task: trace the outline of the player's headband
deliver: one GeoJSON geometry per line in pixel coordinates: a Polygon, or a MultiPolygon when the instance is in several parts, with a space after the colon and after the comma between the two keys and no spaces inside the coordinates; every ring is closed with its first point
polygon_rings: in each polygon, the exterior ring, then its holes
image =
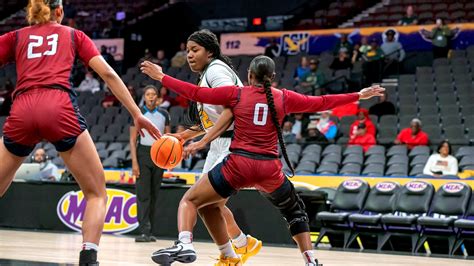
{"type": "Polygon", "coordinates": [[[62,0],[47,0],[46,3],[51,9],[54,9],[62,5],[62,0]]]}

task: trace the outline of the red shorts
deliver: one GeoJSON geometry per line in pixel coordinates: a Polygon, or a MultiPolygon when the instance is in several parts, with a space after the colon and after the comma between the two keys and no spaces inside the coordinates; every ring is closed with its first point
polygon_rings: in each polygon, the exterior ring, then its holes
{"type": "Polygon", "coordinates": [[[69,92],[61,89],[36,88],[24,92],[15,97],[10,113],[3,128],[4,136],[3,140],[6,147],[12,154],[22,157],[29,155],[34,149],[36,144],[44,140],[51,142],[59,152],[64,152],[72,148],[75,144],[77,138],[87,127],[85,120],[80,114],[76,99],[76,94],[72,91],[69,92]]]}
{"type": "Polygon", "coordinates": [[[217,193],[226,198],[233,194],[235,194],[239,189],[253,187],[260,191],[267,193],[273,192],[282,185],[285,180],[285,176],[282,171],[282,162],[278,159],[257,159],[251,158],[237,154],[230,154],[225,160],[212,169],[209,173],[209,177],[210,181],[217,193]]]}

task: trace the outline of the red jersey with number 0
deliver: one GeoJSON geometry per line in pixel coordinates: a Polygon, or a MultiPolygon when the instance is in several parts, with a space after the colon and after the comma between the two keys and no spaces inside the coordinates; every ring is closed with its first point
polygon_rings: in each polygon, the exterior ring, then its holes
{"type": "MultiPolygon", "coordinates": [[[[223,105],[232,108],[234,116],[234,134],[230,149],[233,150],[239,149],[254,153],[268,155],[278,155],[277,144],[278,139],[275,127],[271,117],[271,112],[263,88],[252,86],[241,87],[231,86],[216,88],[207,88],[201,87],[175,79],[166,75],[162,81],[164,86],[191,100],[216,105],[223,105]]],[[[359,95],[356,93],[335,95],[319,96],[308,96],[284,89],[282,90],[272,88],[272,92],[277,113],[278,123],[281,124],[286,114],[313,112],[327,110],[359,100],[359,95]]]]}
{"type": "Polygon", "coordinates": [[[71,89],[70,79],[75,57],[79,57],[86,66],[92,58],[100,54],[92,40],[81,31],[53,22],[44,24],[31,26],[7,33],[0,37],[0,66],[12,62],[16,62],[16,67],[18,79],[14,95],[17,95],[21,91],[33,88],[55,88],[59,87],[67,89],[71,89]]]}

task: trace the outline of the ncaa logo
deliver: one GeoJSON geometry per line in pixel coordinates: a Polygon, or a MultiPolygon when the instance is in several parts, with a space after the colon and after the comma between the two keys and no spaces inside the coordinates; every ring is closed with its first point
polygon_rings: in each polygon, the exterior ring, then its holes
{"type": "Polygon", "coordinates": [[[456,193],[461,191],[464,187],[465,186],[461,183],[457,183],[453,182],[451,183],[447,183],[442,186],[443,190],[449,193],[456,193]]]}
{"type": "Polygon", "coordinates": [[[280,45],[282,52],[287,54],[288,55],[295,55],[302,52],[307,53],[309,50],[309,34],[307,33],[291,33],[289,34],[285,34],[281,36],[280,45]]]}
{"type": "MultiPolygon", "coordinates": [[[[122,234],[132,231],[138,227],[137,214],[136,196],[126,191],[115,189],[107,189],[107,200],[105,221],[103,233],[122,234]]],[[[58,203],[57,208],[57,213],[59,218],[66,226],[75,231],[81,232],[82,224],[86,205],[86,201],[82,191],[70,191],[63,196],[58,203]]]]}
{"type": "Polygon", "coordinates": [[[409,182],[406,186],[408,190],[415,192],[419,192],[424,190],[427,186],[427,184],[423,182],[417,181],[411,181],[413,182],[409,182]]]}
{"type": "Polygon", "coordinates": [[[381,182],[376,184],[376,189],[379,191],[384,192],[388,192],[394,190],[396,186],[396,184],[391,182],[381,182]]]}
{"type": "Polygon", "coordinates": [[[354,190],[360,188],[362,186],[363,182],[360,180],[355,179],[353,180],[347,180],[343,182],[343,187],[350,190],[354,190]]]}

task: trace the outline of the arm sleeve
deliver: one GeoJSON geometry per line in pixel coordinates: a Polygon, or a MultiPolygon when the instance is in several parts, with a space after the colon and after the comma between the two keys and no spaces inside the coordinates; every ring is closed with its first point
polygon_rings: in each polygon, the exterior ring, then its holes
{"type": "Polygon", "coordinates": [[[86,67],[87,66],[89,65],[89,61],[94,57],[100,55],[100,54],[97,48],[91,39],[85,34],[82,31],[78,30],[74,30],[74,34],[75,38],[74,37],[77,52],[79,57],[86,67]]]}
{"type": "Polygon", "coordinates": [[[309,96],[300,94],[292,91],[286,90],[282,90],[284,97],[284,108],[286,114],[293,113],[301,113],[314,112],[328,110],[357,101],[359,97],[358,93],[340,94],[321,96],[309,96]]]}
{"type": "Polygon", "coordinates": [[[337,133],[337,126],[335,125],[331,125],[329,129],[325,136],[326,136],[326,138],[330,139],[334,139],[337,133]]]}
{"type": "Polygon", "coordinates": [[[209,104],[218,105],[232,106],[236,104],[238,100],[239,87],[235,86],[229,86],[214,88],[199,87],[193,84],[187,83],[171,77],[166,75],[162,80],[163,87],[166,87],[180,95],[188,99],[195,101],[209,104]]]}
{"type": "Polygon", "coordinates": [[[405,56],[405,52],[402,45],[399,43],[399,45],[398,49],[400,49],[399,52],[399,60],[400,62],[404,60],[405,56]]]}
{"type": "Polygon", "coordinates": [[[430,169],[431,169],[431,165],[432,166],[435,159],[434,156],[436,155],[431,155],[425,165],[425,166],[423,170],[423,174],[428,175],[433,175],[433,174],[430,169]]]}
{"type": "Polygon", "coordinates": [[[10,32],[0,36],[0,66],[2,66],[10,62],[14,61],[15,55],[16,34],[16,32],[10,32]]]}
{"type": "Polygon", "coordinates": [[[232,73],[230,69],[219,64],[214,64],[210,66],[206,72],[206,77],[209,87],[213,88],[225,86],[229,86],[236,85],[236,78],[234,74],[232,73]]]}

